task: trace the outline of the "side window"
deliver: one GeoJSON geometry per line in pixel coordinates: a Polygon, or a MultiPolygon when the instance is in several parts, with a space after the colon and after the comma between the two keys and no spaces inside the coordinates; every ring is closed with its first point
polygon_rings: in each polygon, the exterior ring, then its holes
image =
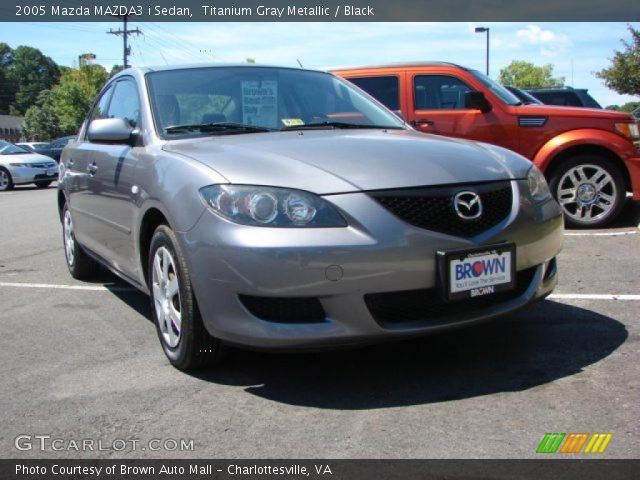
{"type": "Polygon", "coordinates": [[[113,95],[109,104],[108,113],[108,118],[122,118],[128,121],[133,128],[138,125],[140,120],[140,104],[136,85],[133,81],[127,80],[116,82],[113,95]]]}
{"type": "Polygon", "coordinates": [[[465,83],[454,77],[446,75],[419,75],[414,78],[414,88],[415,110],[459,110],[465,108],[464,93],[474,90],[465,83]]]}
{"type": "Polygon", "coordinates": [[[90,120],[102,118],[107,118],[107,109],[111,95],[113,91],[113,87],[109,87],[102,95],[99,100],[95,105],[91,114],[90,120]]]}
{"type": "Polygon", "coordinates": [[[378,77],[369,77],[349,78],[348,80],[368,93],[379,101],[391,110],[400,110],[399,101],[399,79],[395,76],[380,76],[378,77]]]}

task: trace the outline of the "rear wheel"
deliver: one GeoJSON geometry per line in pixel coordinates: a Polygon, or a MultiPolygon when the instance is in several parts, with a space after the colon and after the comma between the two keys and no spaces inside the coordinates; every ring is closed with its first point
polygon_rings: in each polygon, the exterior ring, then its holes
{"type": "Polygon", "coordinates": [[[189,270],[174,232],[166,225],[159,225],[152,238],[149,255],[148,270],[152,314],[159,338],[165,354],[173,366],[181,370],[189,370],[217,363],[223,358],[225,348],[221,341],[210,336],[204,326],[192,289],[189,270]]]}
{"type": "Polygon", "coordinates": [[[14,186],[11,175],[8,170],[2,167],[0,167],[0,191],[4,191],[11,190],[14,186]]]}
{"type": "Polygon", "coordinates": [[[36,182],[36,187],[42,189],[48,188],[52,182],[50,181],[46,181],[44,182],[36,182]]]}
{"type": "Polygon", "coordinates": [[[63,210],[63,237],[65,253],[65,257],[68,269],[73,278],[82,280],[92,278],[99,270],[99,265],[85,253],[75,239],[74,226],[71,214],[67,204],[65,204],[63,210]]]}
{"type": "Polygon", "coordinates": [[[604,226],[616,218],[623,206],[626,194],[624,178],[618,167],[610,161],[598,156],[586,154],[577,156],[566,162],[553,174],[550,183],[552,193],[564,211],[566,221],[570,225],[582,227],[600,227],[604,226]]]}

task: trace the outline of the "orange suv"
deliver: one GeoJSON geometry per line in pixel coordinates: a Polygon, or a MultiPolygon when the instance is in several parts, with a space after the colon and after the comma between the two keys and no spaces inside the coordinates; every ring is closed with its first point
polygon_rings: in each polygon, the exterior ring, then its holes
{"type": "Polygon", "coordinates": [[[553,193],[562,207],[568,223],[577,226],[600,227],[608,223],[618,215],[624,204],[627,192],[632,192],[634,200],[640,200],[640,146],[639,123],[629,114],[614,111],[529,104],[525,105],[509,91],[480,72],[449,63],[431,62],[341,69],[333,70],[334,74],[344,77],[377,99],[391,110],[401,113],[406,121],[422,132],[492,143],[517,152],[531,160],[545,173],[553,193]]]}

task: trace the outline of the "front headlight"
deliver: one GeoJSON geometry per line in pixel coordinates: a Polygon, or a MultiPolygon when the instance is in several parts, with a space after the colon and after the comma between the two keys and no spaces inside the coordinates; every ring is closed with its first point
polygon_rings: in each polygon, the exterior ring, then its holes
{"type": "Polygon", "coordinates": [[[294,228],[301,227],[344,227],[348,224],[331,204],[317,195],[303,191],[281,188],[240,185],[212,185],[200,189],[200,195],[207,206],[220,215],[236,223],[255,226],[294,228]]]}
{"type": "Polygon", "coordinates": [[[546,200],[552,196],[545,178],[542,172],[534,165],[530,169],[528,173],[527,177],[530,193],[534,200],[534,201],[539,202],[546,200]]]}

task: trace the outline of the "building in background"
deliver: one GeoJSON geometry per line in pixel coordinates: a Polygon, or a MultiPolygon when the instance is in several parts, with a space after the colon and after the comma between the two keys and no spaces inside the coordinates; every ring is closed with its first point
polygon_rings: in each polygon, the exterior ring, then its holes
{"type": "Polygon", "coordinates": [[[22,131],[24,124],[24,117],[20,116],[0,115],[0,139],[14,143],[24,140],[22,131]]]}
{"type": "Polygon", "coordinates": [[[87,53],[79,55],[78,59],[78,63],[79,67],[81,67],[87,65],[91,65],[96,58],[96,55],[92,53],[87,53]]]}

